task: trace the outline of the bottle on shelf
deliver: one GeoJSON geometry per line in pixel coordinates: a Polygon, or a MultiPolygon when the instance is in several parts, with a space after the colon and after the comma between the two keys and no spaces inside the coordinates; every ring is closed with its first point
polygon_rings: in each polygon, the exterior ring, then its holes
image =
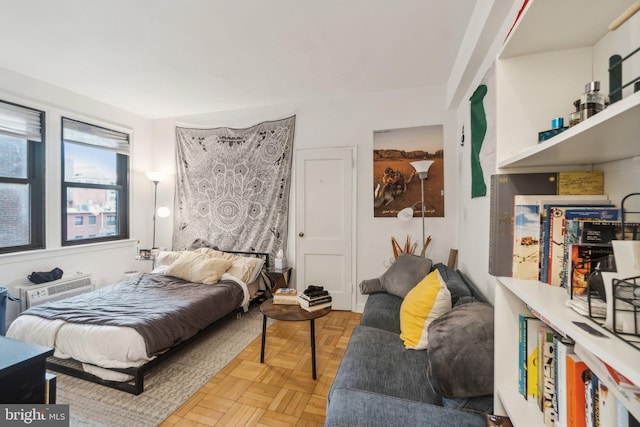
{"type": "Polygon", "coordinates": [[[575,111],[570,114],[569,117],[569,127],[573,127],[574,126],[580,122],[580,118],[581,114],[580,109],[581,102],[580,104],[580,99],[573,101],[574,108],[575,106],[575,111]]]}
{"type": "Polygon", "coordinates": [[[600,88],[600,81],[592,81],[585,85],[585,92],[581,95],[580,104],[580,120],[583,121],[603,110],[605,106],[605,98],[603,94],[599,92],[600,88]]]}

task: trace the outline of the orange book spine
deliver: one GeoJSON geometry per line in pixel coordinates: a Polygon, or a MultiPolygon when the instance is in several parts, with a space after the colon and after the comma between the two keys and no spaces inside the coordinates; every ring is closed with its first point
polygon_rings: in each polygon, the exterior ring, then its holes
{"type": "Polygon", "coordinates": [[[586,427],[585,407],[586,403],[585,396],[585,384],[583,378],[583,373],[589,369],[584,362],[580,360],[579,356],[572,354],[567,354],[566,363],[566,391],[567,413],[567,423],[568,427],[586,427]]]}

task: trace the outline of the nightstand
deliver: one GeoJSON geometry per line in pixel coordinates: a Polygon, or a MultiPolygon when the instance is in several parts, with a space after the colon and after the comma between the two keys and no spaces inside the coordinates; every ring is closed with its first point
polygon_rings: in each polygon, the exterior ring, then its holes
{"type": "Polygon", "coordinates": [[[267,289],[268,298],[276,289],[284,287],[288,287],[290,281],[292,270],[291,266],[286,268],[282,269],[269,268],[268,270],[263,270],[261,274],[265,282],[267,289]]]}
{"type": "MultiPolygon", "coordinates": [[[[33,344],[0,336],[0,404],[47,404],[47,396],[46,359],[55,352],[52,348],[33,344]]],[[[48,392],[55,394],[55,389],[48,392]]],[[[50,386],[56,382],[49,382],[50,386]]]]}

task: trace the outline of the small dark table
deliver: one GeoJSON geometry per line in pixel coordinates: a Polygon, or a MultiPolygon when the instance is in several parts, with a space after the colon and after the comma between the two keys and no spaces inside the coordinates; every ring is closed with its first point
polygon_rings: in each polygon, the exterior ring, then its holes
{"type": "Polygon", "coordinates": [[[315,343],[315,329],[314,320],[320,317],[327,315],[332,309],[328,307],[314,312],[309,312],[303,309],[299,305],[273,304],[273,300],[269,299],[261,304],[260,310],[263,315],[263,322],[262,341],[260,362],[264,364],[264,358],[266,334],[267,317],[284,321],[310,321],[310,332],[312,359],[312,378],[316,380],[316,366],[315,343]]]}
{"type": "Polygon", "coordinates": [[[270,268],[262,271],[262,276],[266,283],[268,293],[267,296],[270,297],[278,288],[287,287],[290,281],[292,271],[292,267],[287,267],[283,269],[270,268]]]}
{"type": "Polygon", "coordinates": [[[0,404],[45,404],[46,396],[46,358],[54,354],[54,349],[0,336],[0,404]]]}

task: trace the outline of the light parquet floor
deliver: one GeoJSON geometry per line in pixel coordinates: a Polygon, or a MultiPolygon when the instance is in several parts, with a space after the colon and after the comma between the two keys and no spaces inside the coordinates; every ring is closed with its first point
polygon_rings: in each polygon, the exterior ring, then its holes
{"type": "Polygon", "coordinates": [[[294,426],[305,427],[324,426],[326,397],[353,329],[360,321],[360,314],[344,311],[333,311],[326,316],[315,320],[317,381],[311,378],[311,353],[308,321],[275,321],[267,330],[265,364],[260,364],[261,337],[256,338],[252,343],[176,411],[162,423],[160,427],[205,426],[264,426],[285,427],[294,426]]]}

